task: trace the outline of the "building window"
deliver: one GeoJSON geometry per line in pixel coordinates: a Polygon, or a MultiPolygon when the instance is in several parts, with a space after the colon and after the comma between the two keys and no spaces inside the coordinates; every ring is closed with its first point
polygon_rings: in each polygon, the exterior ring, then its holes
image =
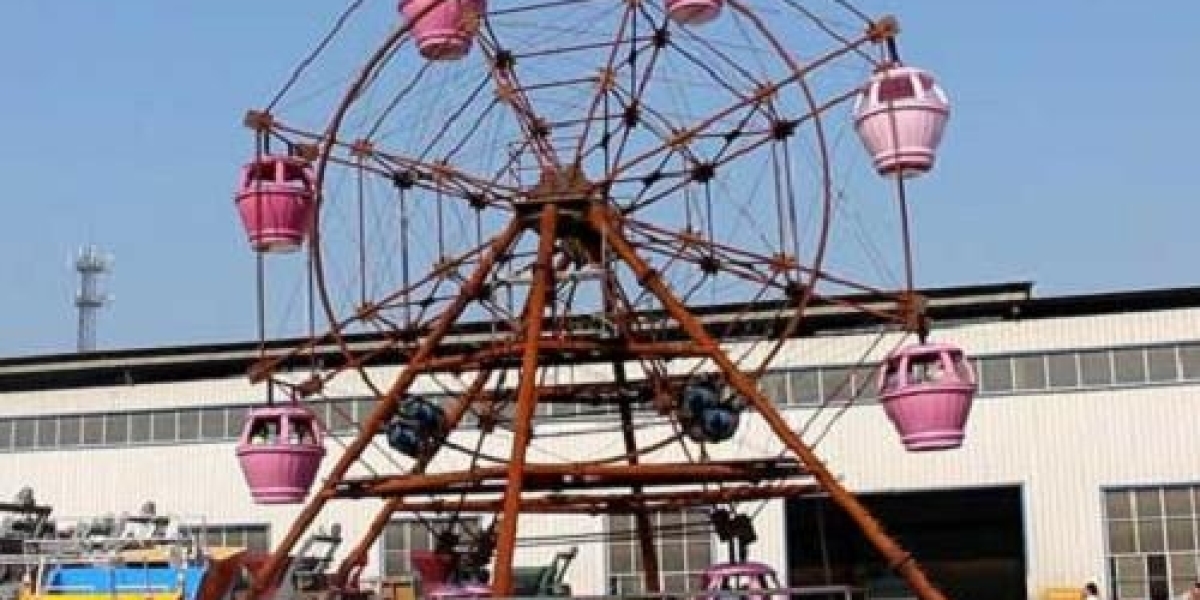
{"type": "Polygon", "coordinates": [[[1051,388],[1075,388],[1080,384],[1076,353],[1052,353],[1047,356],[1048,374],[1048,383],[1051,388]]]}
{"type": "Polygon", "coordinates": [[[1109,351],[1087,351],[1079,353],[1079,358],[1081,377],[1084,386],[1097,386],[1112,385],[1113,375],[1111,367],[1111,357],[1109,351]]]}
{"type": "Polygon", "coordinates": [[[129,442],[135,444],[147,443],[151,441],[151,417],[150,413],[131,413],[129,416],[130,427],[129,442]]]}
{"type": "Polygon", "coordinates": [[[877,399],[879,384],[878,378],[879,372],[879,364],[862,364],[854,368],[854,378],[856,390],[856,396],[858,400],[877,399]]]}
{"type": "Polygon", "coordinates": [[[89,446],[103,445],[104,441],[104,415],[92,414],[83,416],[82,431],[82,444],[89,446]]]}
{"type": "Polygon", "coordinates": [[[785,405],[788,401],[787,382],[787,378],[785,373],[776,372],[766,374],[759,380],[759,389],[765,396],[775,404],[779,406],[785,405]]]}
{"type": "Polygon", "coordinates": [[[78,415],[64,416],[59,418],[58,445],[64,447],[71,447],[79,445],[81,436],[82,426],[82,416],[78,415]]]}
{"type": "Polygon", "coordinates": [[[855,397],[855,388],[852,369],[847,368],[824,368],[820,370],[822,394],[823,392],[824,403],[841,403],[852,401],[855,397]]]}
{"type": "Polygon", "coordinates": [[[57,444],[57,430],[58,420],[54,417],[46,417],[37,420],[37,447],[45,449],[54,448],[57,444]]]}
{"type": "Polygon", "coordinates": [[[817,405],[821,403],[821,396],[820,379],[818,371],[814,369],[806,369],[789,372],[790,404],[806,406],[817,405]]]}
{"type": "Polygon", "coordinates": [[[355,409],[358,423],[359,422],[365,421],[372,413],[376,406],[376,400],[369,398],[364,398],[356,401],[355,404],[356,405],[355,409]]]}
{"type": "Polygon", "coordinates": [[[1200,577],[1200,485],[1132,488],[1104,491],[1104,499],[1108,561],[1115,600],[1167,600],[1187,592],[1200,577]]]}
{"type": "Polygon", "coordinates": [[[200,541],[202,545],[207,547],[218,546],[245,548],[252,552],[269,552],[271,548],[270,531],[269,525],[263,524],[235,524],[223,525],[219,524],[182,528],[186,534],[196,536],[200,541]]]}
{"type": "Polygon", "coordinates": [[[981,391],[986,392],[1010,392],[1013,388],[1013,373],[1011,361],[1009,357],[998,356],[979,359],[979,380],[981,391]]]}
{"type": "Polygon", "coordinates": [[[1183,377],[1186,379],[1200,379],[1200,344],[1193,343],[1180,345],[1178,349],[1179,355],[1179,361],[1183,377]]]}
{"type": "Polygon", "coordinates": [[[176,441],[177,435],[177,413],[173,411],[154,412],[151,417],[151,433],[150,440],[154,442],[166,442],[168,443],[176,441]]]}
{"type": "Polygon", "coordinates": [[[226,438],[226,427],[225,423],[227,410],[223,407],[219,408],[209,408],[201,409],[200,414],[200,438],[206,440],[221,440],[226,438]]]}
{"type": "Polygon", "coordinates": [[[1015,384],[1015,388],[1019,390],[1038,390],[1045,389],[1048,383],[1045,355],[1031,355],[1029,356],[1021,356],[1014,358],[1013,365],[1015,384]]]}
{"type": "Polygon", "coordinates": [[[1147,380],[1147,366],[1145,360],[1145,352],[1141,349],[1118,349],[1113,352],[1114,372],[1116,384],[1141,384],[1147,380]]]}
{"type": "Polygon", "coordinates": [[[126,413],[111,413],[105,416],[104,435],[104,440],[105,444],[112,445],[125,444],[129,441],[128,429],[129,415],[126,413]]]}
{"type": "Polygon", "coordinates": [[[229,407],[225,421],[225,439],[238,439],[242,432],[243,427],[249,414],[249,408],[245,407],[229,407]]]}
{"type": "Polygon", "coordinates": [[[14,422],[13,445],[17,450],[33,448],[35,445],[37,426],[37,420],[32,418],[19,419],[14,422]]]}
{"type": "MultiPolygon", "coordinates": [[[[437,534],[451,526],[451,521],[443,519],[432,519],[428,520],[395,520],[388,523],[383,533],[381,547],[382,559],[381,564],[383,577],[391,577],[413,573],[410,557],[413,551],[427,551],[435,548],[437,534]]],[[[465,543],[477,539],[481,533],[481,521],[477,518],[463,518],[453,524],[453,530],[465,543]]]]}
{"type": "Polygon", "coordinates": [[[178,412],[177,427],[177,440],[183,442],[190,442],[202,439],[200,435],[200,425],[201,411],[198,409],[183,409],[178,412]]]}
{"type": "Polygon", "coordinates": [[[337,433],[344,433],[356,431],[355,410],[355,400],[339,400],[331,402],[327,402],[317,409],[325,414],[321,415],[328,430],[337,433]]]}
{"type": "Polygon", "coordinates": [[[1178,362],[1176,356],[1176,347],[1153,347],[1147,350],[1148,376],[1150,381],[1167,382],[1175,381],[1179,378],[1178,373],[1178,362]]]}
{"type": "MultiPolygon", "coordinates": [[[[664,593],[686,593],[699,590],[699,574],[713,562],[711,524],[707,514],[693,511],[656,513],[652,518],[661,577],[664,593]]],[[[608,518],[608,570],[609,592],[617,595],[644,594],[641,558],[634,519],[631,515],[615,515],[608,518]]]]}
{"type": "Polygon", "coordinates": [[[597,416],[590,412],[588,406],[582,403],[566,402],[555,402],[551,403],[538,403],[538,409],[545,407],[546,414],[551,417],[560,418],[570,418],[582,416],[587,417],[592,417],[597,416]]]}

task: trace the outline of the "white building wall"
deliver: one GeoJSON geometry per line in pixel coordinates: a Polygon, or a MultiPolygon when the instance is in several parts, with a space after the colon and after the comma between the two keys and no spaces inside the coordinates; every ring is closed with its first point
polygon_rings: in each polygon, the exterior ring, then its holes
{"type": "MultiPolygon", "coordinates": [[[[1103,487],[1200,481],[1200,451],[1195,442],[1200,426],[1200,385],[1173,385],[1113,390],[986,397],[976,402],[965,447],[955,452],[906,454],[879,406],[865,405],[843,412],[817,449],[846,486],[861,493],[1020,484],[1024,488],[1029,590],[1032,598],[1047,586],[1073,586],[1092,578],[1103,580],[1105,546],[1100,494],[1103,487]]],[[[230,443],[0,454],[0,494],[29,485],[61,515],[89,515],[135,509],[150,498],[164,511],[205,516],[212,524],[269,523],[275,541],[285,533],[300,507],[260,507],[250,503],[230,443]]],[[[1194,339],[1200,328],[1200,309],[966,325],[936,331],[937,338],[955,341],[976,355],[1158,343],[1194,339]]],[[[0,417],[244,403],[263,394],[240,377],[207,381],[48,391],[0,393],[0,417]]],[[[781,357],[780,365],[825,365],[860,361],[874,335],[805,339],[781,357]]],[[[531,460],[548,460],[558,455],[592,459],[597,452],[619,452],[621,443],[616,433],[585,439],[562,437],[541,441],[531,460]]],[[[758,518],[757,558],[782,566],[786,562],[783,502],[772,502],[758,518]]],[[[607,577],[603,544],[583,545],[568,580],[580,593],[603,593],[607,577]]],[[[376,500],[333,502],[317,523],[341,523],[350,545],[364,530],[380,504],[376,500]]],[[[603,519],[596,517],[528,517],[522,534],[532,536],[603,531],[603,519]]],[[[722,456],[779,451],[761,423],[752,418],[733,442],[718,449],[722,456]]],[[[516,561],[526,564],[543,563],[560,547],[521,548],[516,561]]],[[[349,376],[329,386],[330,396],[364,393],[362,383],[349,376]]],[[[812,442],[834,410],[827,410],[805,436],[812,442]]],[[[391,452],[369,456],[368,461],[381,467],[394,459],[391,452]]],[[[798,427],[813,414],[796,409],[787,416],[798,427]]],[[[340,448],[331,442],[325,468],[332,466],[340,448]]],[[[870,361],[895,344],[896,338],[882,342],[870,361]]]]}
{"type": "Polygon", "coordinates": [[[819,449],[849,488],[863,493],[1018,484],[1024,487],[1030,593],[1048,586],[1078,586],[1080,581],[1105,580],[1105,545],[1101,496],[1103,487],[1151,484],[1190,483],[1200,480],[1200,454],[1195,433],[1200,425],[1200,386],[1172,386],[1168,387],[986,398],[976,402],[970,422],[967,441],[959,451],[938,453],[904,453],[881,411],[864,408],[851,411],[819,449]]]}

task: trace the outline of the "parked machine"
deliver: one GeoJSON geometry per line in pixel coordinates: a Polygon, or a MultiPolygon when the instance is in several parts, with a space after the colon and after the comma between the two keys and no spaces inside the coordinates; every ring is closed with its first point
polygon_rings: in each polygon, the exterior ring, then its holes
{"type": "Polygon", "coordinates": [[[577,556],[578,548],[573,546],[570,550],[557,553],[548,565],[537,567],[514,567],[513,576],[515,584],[514,595],[521,596],[552,597],[566,597],[571,595],[571,589],[565,582],[565,574],[570,565],[577,556]]]}
{"type": "Polygon", "coordinates": [[[40,505],[36,502],[32,488],[23,488],[12,502],[0,503],[0,514],[4,515],[0,522],[0,600],[14,600],[19,593],[25,559],[23,557],[26,541],[52,535],[54,530],[54,523],[49,519],[53,509],[48,506],[40,505]]]}
{"type": "MultiPolygon", "coordinates": [[[[291,600],[315,600],[331,597],[335,592],[331,585],[331,569],[335,555],[343,540],[340,525],[334,524],[328,530],[320,529],[306,539],[297,552],[287,560],[283,573],[277,582],[270,587],[269,597],[291,600]]],[[[227,600],[240,600],[245,594],[251,580],[268,556],[264,554],[252,554],[242,560],[238,582],[231,586],[226,596],[227,600]]]]}

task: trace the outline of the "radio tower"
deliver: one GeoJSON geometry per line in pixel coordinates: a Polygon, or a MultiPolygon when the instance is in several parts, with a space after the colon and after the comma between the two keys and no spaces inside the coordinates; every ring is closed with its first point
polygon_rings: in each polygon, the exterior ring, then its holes
{"type": "Polygon", "coordinates": [[[97,324],[97,316],[100,309],[111,300],[111,296],[100,291],[100,277],[111,270],[112,264],[112,256],[102,256],[93,245],[80,250],[74,265],[80,277],[80,287],[75,300],[78,311],[77,351],[86,352],[94,350],[96,346],[97,324]]]}

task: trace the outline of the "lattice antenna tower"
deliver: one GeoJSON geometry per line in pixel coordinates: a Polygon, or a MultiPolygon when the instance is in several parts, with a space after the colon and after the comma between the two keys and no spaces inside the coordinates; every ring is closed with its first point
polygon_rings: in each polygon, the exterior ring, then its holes
{"type": "Polygon", "coordinates": [[[80,285],[74,301],[78,311],[77,350],[81,352],[93,351],[96,347],[97,327],[97,319],[100,309],[112,301],[112,296],[101,291],[100,285],[101,277],[110,272],[113,266],[113,259],[111,255],[102,255],[95,246],[88,246],[80,250],[74,262],[74,267],[80,278],[80,285]]]}

